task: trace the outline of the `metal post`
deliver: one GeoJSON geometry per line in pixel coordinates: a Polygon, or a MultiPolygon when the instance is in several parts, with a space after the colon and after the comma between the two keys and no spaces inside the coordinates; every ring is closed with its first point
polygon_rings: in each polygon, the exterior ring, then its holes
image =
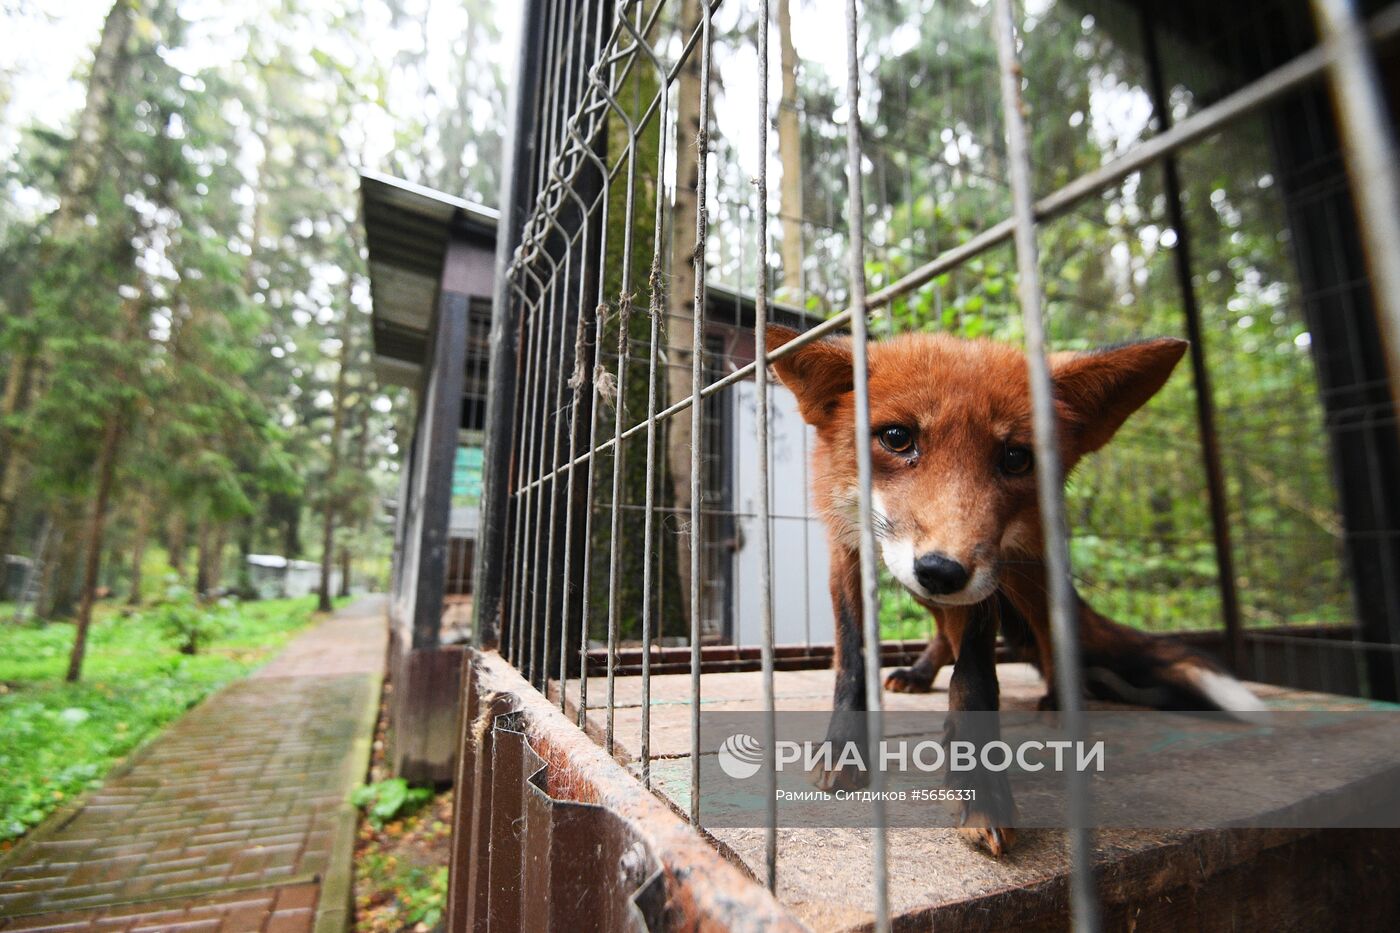
{"type": "Polygon", "coordinates": [[[507,269],[528,212],[529,185],[524,173],[533,148],[533,106],[538,90],[537,45],[532,40],[541,22],[543,0],[528,0],[520,5],[521,52],[513,88],[511,110],[513,117],[508,125],[502,186],[503,196],[497,234],[496,265],[490,343],[490,390],[487,394],[484,435],[481,526],[475,558],[473,640],[478,647],[495,647],[499,638],[506,559],[513,430],[510,411],[516,394],[515,369],[516,356],[517,308],[512,296],[507,269]]]}
{"type": "MultiPolygon", "coordinates": [[[[690,783],[691,787],[690,819],[693,824],[699,825],[700,789],[700,734],[702,602],[701,531],[703,405],[693,405],[691,411],[690,505],[689,556],[690,563],[691,733],[690,783]]],[[[700,82],[700,130],[696,144],[697,175],[696,208],[696,243],[691,258],[694,268],[694,306],[692,316],[692,395],[698,396],[703,386],[704,340],[706,285],[707,183],[707,158],[709,143],[712,9],[708,3],[701,3],[702,23],[700,82]]],[[[678,139],[677,158],[681,156],[682,146],[678,139]]]]}
{"type": "MultiPolygon", "coordinates": [[[[1063,493],[1064,480],[1052,383],[1046,353],[1030,156],[1021,91],[1022,72],[1018,56],[1011,0],[995,0],[995,27],[1013,209],[1019,293],[1025,330],[1031,389],[1037,486],[1044,537],[1045,556],[1057,692],[1062,722],[1070,742],[1080,742],[1085,732],[1082,705],[1083,685],[1077,623],[1077,599],[1071,582],[1067,519],[1063,493]]],[[[1098,906],[1093,875],[1087,776],[1077,770],[1068,774],[1069,843],[1071,862],[1071,903],[1073,927],[1082,933],[1091,933],[1099,928],[1098,906]]]]}
{"type": "MultiPolygon", "coordinates": [[[[1177,161],[1173,153],[1162,159],[1163,176],[1168,221],[1177,238],[1172,251],[1184,312],[1195,393],[1195,409],[1206,475],[1208,500],[1226,640],[1226,662],[1236,674],[1242,674],[1245,655],[1244,640],[1231,537],[1229,505],[1216,423],[1213,392],[1207,364],[1199,304],[1194,284],[1189,230],[1185,217],[1177,161]]],[[[1140,14],[1151,98],[1162,131],[1171,130],[1172,122],[1162,69],[1154,19],[1150,5],[1140,14]]]]}
{"type": "Polygon", "coordinates": [[[1327,71],[1359,222],[1359,231],[1368,262],[1378,325],[1382,334],[1394,406],[1400,411],[1400,176],[1397,172],[1393,136],[1376,64],[1352,0],[1311,0],[1321,39],[1334,49],[1327,71]]]}
{"type": "Polygon", "coordinates": [[[775,637],[772,603],[771,531],[769,485],[769,395],[766,338],[768,307],[768,204],[767,171],[769,117],[768,110],[768,66],[770,13],[768,0],[761,0],[758,46],[759,88],[758,115],[759,163],[755,183],[757,191],[757,265],[755,311],[755,384],[756,412],[758,553],[760,581],[760,620],[762,647],[762,678],[764,725],[764,770],[767,777],[766,797],[765,848],[766,881],[770,890],[777,890],[777,825],[775,637]]]}
{"type": "MultiPolygon", "coordinates": [[[[871,748],[878,748],[883,738],[883,690],[880,674],[880,634],[878,581],[873,520],[870,405],[868,389],[867,320],[864,256],[864,211],[861,168],[863,159],[860,117],[860,91],[859,20],[856,0],[847,0],[847,107],[848,111],[847,158],[850,293],[854,395],[854,442],[857,458],[860,541],[859,551],[864,635],[865,684],[871,748]]],[[[885,778],[881,768],[871,768],[874,915],[876,931],[890,930],[885,806],[882,797],[885,778]]]]}

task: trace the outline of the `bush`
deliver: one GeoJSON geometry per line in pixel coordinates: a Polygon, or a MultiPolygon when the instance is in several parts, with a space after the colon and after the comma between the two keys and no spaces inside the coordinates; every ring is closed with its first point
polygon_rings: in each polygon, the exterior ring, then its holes
{"type": "Polygon", "coordinates": [[[207,644],[224,634],[229,628],[229,617],[236,604],[228,599],[221,599],[217,603],[202,605],[196,600],[193,592],[173,577],[168,580],[163,600],[147,611],[147,615],[182,654],[196,655],[201,644],[207,644]]]}
{"type": "Polygon", "coordinates": [[[410,787],[403,778],[395,778],[356,787],[349,800],[354,806],[364,809],[371,824],[377,829],[383,828],[384,824],[398,817],[410,814],[432,798],[431,789],[410,787]]]}

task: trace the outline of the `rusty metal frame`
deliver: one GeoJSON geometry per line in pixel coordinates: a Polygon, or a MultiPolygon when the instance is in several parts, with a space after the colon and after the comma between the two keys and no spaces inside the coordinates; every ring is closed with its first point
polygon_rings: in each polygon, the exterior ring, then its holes
{"type": "Polygon", "coordinates": [[[450,870],[448,928],[455,933],[471,930],[538,930],[703,929],[744,931],[805,930],[761,884],[735,867],[582,732],[498,654],[469,649],[464,659],[461,748],[456,782],[458,807],[450,870]]]}

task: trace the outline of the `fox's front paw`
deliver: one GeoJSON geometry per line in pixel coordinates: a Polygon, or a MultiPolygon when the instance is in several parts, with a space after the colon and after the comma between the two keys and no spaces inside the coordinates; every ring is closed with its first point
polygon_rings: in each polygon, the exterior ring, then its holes
{"type": "Polygon", "coordinates": [[[994,858],[1001,858],[1013,848],[1017,839],[1016,831],[1009,827],[977,826],[970,822],[957,830],[961,836],[971,844],[983,849],[994,858]]]}
{"type": "Polygon", "coordinates": [[[840,731],[834,737],[829,735],[823,744],[822,753],[809,773],[809,779],[817,789],[830,793],[863,789],[869,785],[869,772],[860,766],[868,759],[868,738],[863,727],[863,719],[858,717],[855,722],[837,723],[852,728],[852,732],[840,731]]]}
{"type": "Polygon", "coordinates": [[[868,772],[848,765],[844,767],[833,765],[828,768],[819,765],[808,774],[814,787],[827,793],[834,793],[838,791],[853,791],[865,788],[869,783],[869,776],[868,772]]]}
{"type": "Polygon", "coordinates": [[[885,677],[884,686],[887,691],[901,693],[928,693],[932,691],[933,677],[912,668],[901,668],[892,671],[885,677]]]}
{"type": "Polygon", "coordinates": [[[1005,774],[1000,772],[981,772],[973,783],[966,786],[976,794],[975,799],[962,802],[959,833],[969,842],[984,849],[995,858],[1001,858],[1016,844],[1017,833],[1010,825],[1016,819],[1016,809],[1009,782],[1005,774]]]}

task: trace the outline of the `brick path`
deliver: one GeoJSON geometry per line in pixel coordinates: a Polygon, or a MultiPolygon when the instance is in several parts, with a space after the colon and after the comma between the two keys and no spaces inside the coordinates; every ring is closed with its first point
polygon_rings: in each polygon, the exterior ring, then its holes
{"type": "Polygon", "coordinates": [[[345,797],[365,773],[386,643],[383,600],[368,597],[293,640],[278,657],[251,677],[227,687],[187,713],[112,775],[76,809],[39,827],[0,864],[0,931],[83,930],[335,931],[346,926],[355,819],[345,797]]]}

